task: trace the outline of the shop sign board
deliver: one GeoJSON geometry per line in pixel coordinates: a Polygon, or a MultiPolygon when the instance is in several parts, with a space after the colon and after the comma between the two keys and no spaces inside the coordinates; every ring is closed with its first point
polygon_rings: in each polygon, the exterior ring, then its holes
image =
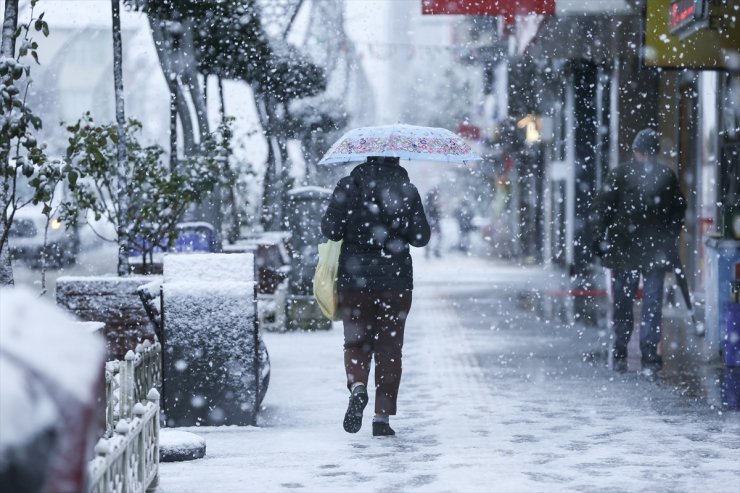
{"type": "Polygon", "coordinates": [[[476,15],[509,16],[530,14],[555,15],[555,0],[421,0],[422,6],[422,14],[427,15],[476,15]]]}
{"type": "Polygon", "coordinates": [[[737,16],[740,0],[728,0],[721,2],[711,2],[707,0],[647,0],[645,7],[645,16],[642,52],[642,61],[644,66],[676,69],[717,70],[740,72],[740,23],[737,16]]]}
{"type": "Polygon", "coordinates": [[[709,0],[672,0],[669,12],[669,22],[670,34],[677,36],[682,39],[692,34],[698,30],[709,26],[709,0]]]}

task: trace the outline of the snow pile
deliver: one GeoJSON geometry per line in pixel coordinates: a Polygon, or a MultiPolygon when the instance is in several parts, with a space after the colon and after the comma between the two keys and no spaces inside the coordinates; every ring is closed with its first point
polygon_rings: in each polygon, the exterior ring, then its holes
{"type": "Polygon", "coordinates": [[[193,433],[172,429],[162,428],[159,434],[160,460],[164,462],[172,462],[197,459],[205,456],[206,450],[206,441],[201,437],[193,433]]]}

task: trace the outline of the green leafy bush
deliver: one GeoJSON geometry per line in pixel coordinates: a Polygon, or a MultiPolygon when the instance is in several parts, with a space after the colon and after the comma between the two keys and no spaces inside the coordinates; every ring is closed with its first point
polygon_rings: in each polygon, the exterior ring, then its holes
{"type": "MultiPolygon", "coordinates": [[[[69,227],[85,221],[90,213],[97,220],[106,220],[118,229],[122,223],[129,233],[134,248],[143,253],[144,266],[156,248],[169,249],[177,237],[176,226],[190,206],[203,200],[212,192],[219,181],[222,164],[229,152],[230,133],[227,122],[201,142],[198,151],[191,157],[179,160],[177,166],[171,168],[167,160],[162,159],[165,152],[159,145],[144,146],[139,140],[142,126],[138,121],[130,119],[126,127],[127,164],[126,191],[130,201],[127,217],[121,217],[117,209],[116,193],[117,187],[117,128],[115,124],[96,124],[88,112],[76,124],[66,127],[70,135],[65,158],[74,171],[70,173],[70,198],[62,205],[60,216],[69,227]]],[[[117,241],[117,238],[107,238],[91,225],[98,236],[109,241],[117,241]]]]}

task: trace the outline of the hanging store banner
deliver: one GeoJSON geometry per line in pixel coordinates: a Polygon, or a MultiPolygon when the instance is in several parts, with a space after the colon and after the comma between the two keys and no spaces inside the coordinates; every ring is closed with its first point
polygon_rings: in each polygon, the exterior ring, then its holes
{"type": "Polygon", "coordinates": [[[422,14],[427,15],[476,15],[509,16],[530,14],[555,15],[555,0],[422,0],[422,14]]]}
{"type": "Polygon", "coordinates": [[[645,25],[642,61],[644,66],[679,69],[740,71],[740,22],[736,22],[737,12],[740,7],[740,0],[728,0],[724,2],[711,2],[707,0],[647,0],[645,11],[645,25]]]}

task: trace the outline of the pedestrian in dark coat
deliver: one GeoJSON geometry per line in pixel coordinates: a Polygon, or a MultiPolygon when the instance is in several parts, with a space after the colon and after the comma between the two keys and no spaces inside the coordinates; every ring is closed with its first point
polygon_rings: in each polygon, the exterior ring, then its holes
{"type": "Polygon", "coordinates": [[[401,374],[401,361],[405,322],[411,306],[413,283],[413,272],[409,246],[422,247],[429,242],[430,229],[418,191],[396,158],[371,158],[338,182],[322,221],[322,234],[333,241],[343,240],[339,261],[337,285],[339,310],[344,324],[344,359],[350,398],[343,429],[352,434],[360,430],[362,422],[362,412],[368,400],[367,387],[371,360],[374,355],[376,394],[373,436],[394,435],[389,425],[389,415],[396,415],[396,403],[401,374]]]}
{"type": "Polygon", "coordinates": [[[431,231],[430,243],[429,247],[425,249],[425,257],[428,259],[433,252],[436,257],[441,257],[441,245],[442,241],[441,230],[441,211],[439,195],[439,188],[435,185],[426,195],[424,204],[431,231]]]}
{"type": "Polygon", "coordinates": [[[468,253],[470,249],[470,233],[476,229],[473,223],[474,216],[474,212],[469,204],[465,199],[461,199],[460,203],[456,209],[455,214],[458,224],[459,234],[458,249],[464,253],[468,253]]]}
{"type": "Polygon", "coordinates": [[[619,371],[626,371],[627,346],[633,327],[633,303],[641,275],[643,280],[643,300],[640,330],[640,344],[643,368],[647,373],[655,373],[663,364],[657,352],[662,314],[663,283],[666,272],[678,263],[677,239],[682,227],[686,204],[675,173],[668,167],[658,162],[659,140],[657,133],[649,128],[638,133],[633,143],[634,159],[617,167],[609,173],[603,189],[594,200],[590,216],[595,252],[602,257],[602,265],[613,269],[614,317],[615,340],[613,350],[614,368],[619,371]]]}

